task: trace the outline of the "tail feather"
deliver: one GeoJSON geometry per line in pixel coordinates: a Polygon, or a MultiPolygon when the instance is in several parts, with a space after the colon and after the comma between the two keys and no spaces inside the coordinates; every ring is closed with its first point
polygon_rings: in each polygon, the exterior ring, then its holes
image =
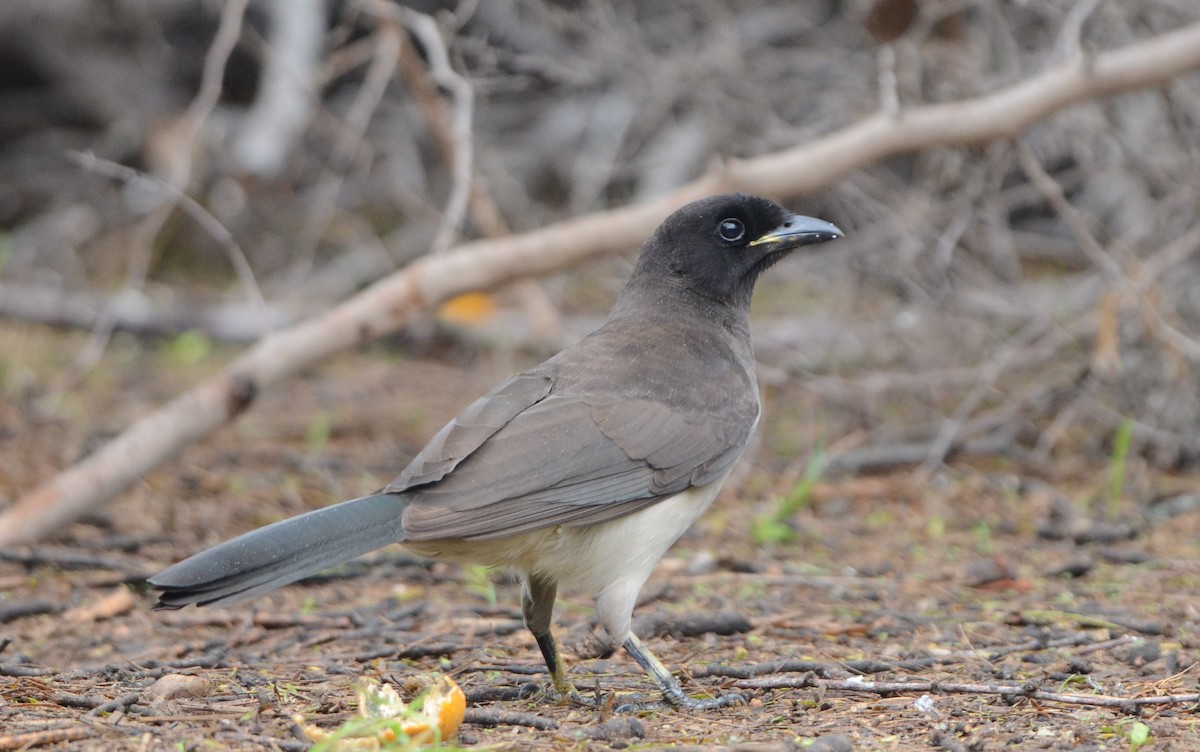
{"type": "Polygon", "coordinates": [[[149,585],[162,591],[155,609],[177,609],[192,603],[201,605],[234,603],[275,589],[320,570],[405,538],[401,517],[408,502],[404,496],[396,494],[374,494],[309,512],[244,534],[193,556],[149,578],[149,585]]]}

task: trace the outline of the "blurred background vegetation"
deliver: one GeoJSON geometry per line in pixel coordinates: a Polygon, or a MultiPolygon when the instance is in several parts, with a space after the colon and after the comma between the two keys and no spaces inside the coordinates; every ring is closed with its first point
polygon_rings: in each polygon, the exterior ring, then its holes
{"type": "MultiPolygon", "coordinates": [[[[1114,49],[1196,22],[1200,9],[1191,0],[812,0],[552,2],[548,0],[406,3],[365,1],[11,0],[0,5],[0,310],[11,338],[60,331],[86,333],[71,360],[49,368],[26,362],[19,347],[0,355],[4,392],[14,410],[44,410],[115,356],[110,335],[167,342],[177,365],[202,369],[219,343],[242,343],[322,311],[411,260],[465,238],[501,235],[662,195],[733,157],[758,156],[809,141],[878,111],[969,98],[1010,86],[1076,55],[1114,49]],[[455,200],[465,201],[459,228],[443,221],[455,200]],[[455,195],[465,168],[471,171],[468,196],[455,195]]],[[[936,148],[871,164],[792,206],[842,225],[849,237],[833,251],[775,268],[756,299],[756,339],[764,387],[780,418],[764,435],[768,461],[802,478],[815,449],[829,468],[863,471],[918,466],[933,470],[955,455],[1014,464],[1047,478],[1120,458],[1167,474],[1194,470],[1200,458],[1200,264],[1194,254],[1200,222],[1200,75],[1188,74],[1155,88],[1077,105],[1038,124],[1016,142],[936,148]]],[[[428,353],[448,343],[505,350],[535,361],[597,325],[629,269],[630,254],[487,295],[461,297],[408,328],[397,346],[428,353]]]]}

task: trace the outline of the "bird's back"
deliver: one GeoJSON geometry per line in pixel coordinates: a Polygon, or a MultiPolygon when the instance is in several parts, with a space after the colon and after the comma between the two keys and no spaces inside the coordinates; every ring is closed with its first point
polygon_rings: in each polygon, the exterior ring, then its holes
{"type": "Polygon", "coordinates": [[[602,328],[530,372],[514,377],[450,423],[387,489],[410,497],[403,524],[410,542],[444,539],[498,539],[542,528],[590,526],[631,513],[694,486],[705,486],[723,476],[741,453],[757,420],[759,405],[748,342],[731,333],[690,326],[684,317],[665,320],[610,319],[602,328]],[[490,408],[495,403],[503,403],[510,415],[490,408]],[[434,477],[424,472],[427,467],[438,468],[434,477]]]}

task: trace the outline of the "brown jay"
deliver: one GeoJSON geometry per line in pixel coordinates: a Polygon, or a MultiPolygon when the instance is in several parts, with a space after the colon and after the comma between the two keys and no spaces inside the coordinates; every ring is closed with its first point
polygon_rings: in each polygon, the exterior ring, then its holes
{"type": "Polygon", "coordinates": [[[161,591],[158,608],[231,603],[263,593],[382,546],[399,542],[420,555],[507,568],[521,577],[523,619],[540,647],[556,692],[577,699],[551,630],[552,612],[559,585],[591,595],[611,647],[623,646],[656,682],[669,704],[704,710],[743,700],[735,694],[700,700],[689,697],[669,671],[631,631],[631,615],[640,590],[665,552],[709,506],[746,446],[759,418],[759,400],[749,326],[750,297],[760,273],[795,249],[841,237],[841,230],[826,221],[793,214],[766,199],[737,194],[702,199],[671,214],[643,245],[632,274],[603,326],[534,369],[510,378],[473,403],[439,431],[389,484],[374,494],[309,512],[247,533],[191,557],[150,578],[149,583],[161,591]]]}

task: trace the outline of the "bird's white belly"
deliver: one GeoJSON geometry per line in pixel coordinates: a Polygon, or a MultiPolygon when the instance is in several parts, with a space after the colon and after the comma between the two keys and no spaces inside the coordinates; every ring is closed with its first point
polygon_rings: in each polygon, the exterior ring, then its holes
{"type": "Polygon", "coordinates": [[[712,503],[724,481],[723,477],[705,486],[689,489],[634,513],[595,525],[580,527],[557,526],[499,539],[470,541],[456,540],[405,542],[406,547],[421,555],[513,569],[524,575],[542,575],[570,590],[594,596],[615,586],[632,588],[634,598],[657,563],[671,546],[712,503]]]}
{"type": "Polygon", "coordinates": [[[551,534],[557,538],[542,551],[532,573],[543,572],[557,578],[565,587],[595,595],[619,580],[632,579],[635,590],[639,590],[657,563],[667,551],[713,502],[722,484],[720,480],[703,487],[690,489],[632,514],[597,525],[581,528],[559,528],[551,534]]]}

